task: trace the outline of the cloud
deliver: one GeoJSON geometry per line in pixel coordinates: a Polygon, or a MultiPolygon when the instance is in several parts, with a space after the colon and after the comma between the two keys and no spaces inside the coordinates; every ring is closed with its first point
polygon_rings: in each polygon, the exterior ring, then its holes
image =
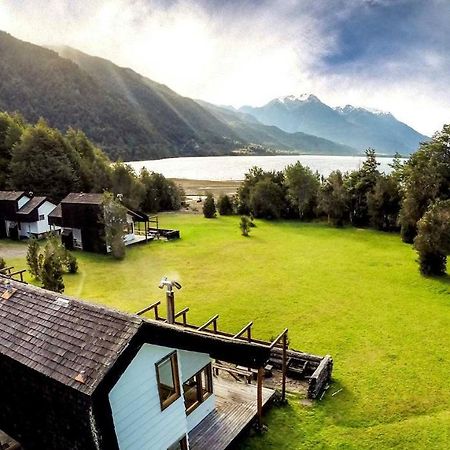
{"type": "Polygon", "coordinates": [[[277,96],[311,91],[330,104],[351,104],[387,110],[421,131],[431,134],[450,118],[450,101],[444,94],[450,80],[450,41],[445,31],[450,15],[444,0],[336,0],[332,2],[305,0],[230,0],[226,2],[215,0],[92,0],[88,2],[64,0],[4,0],[0,5],[0,28],[22,39],[41,44],[65,44],[129,67],[172,88],[180,94],[221,104],[262,104],[277,96]]]}

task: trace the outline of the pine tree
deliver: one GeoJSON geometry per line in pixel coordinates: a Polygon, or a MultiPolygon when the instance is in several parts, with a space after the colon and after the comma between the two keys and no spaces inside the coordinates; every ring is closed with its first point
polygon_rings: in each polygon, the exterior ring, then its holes
{"type": "Polygon", "coordinates": [[[212,194],[208,193],[204,202],[203,207],[203,213],[205,218],[215,218],[216,216],[216,207],[214,198],[212,194]]]}
{"type": "Polygon", "coordinates": [[[30,274],[35,278],[39,278],[39,257],[40,247],[38,242],[34,237],[29,240],[27,251],[26,259],[30,274]]]}

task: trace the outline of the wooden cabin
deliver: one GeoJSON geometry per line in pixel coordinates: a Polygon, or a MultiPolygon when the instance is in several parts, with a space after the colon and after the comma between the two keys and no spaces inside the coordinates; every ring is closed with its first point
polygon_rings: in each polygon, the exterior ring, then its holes
{"type": "Polygon", "coordinates": [[[48,215],[56,206],[45,197],[41,196],[35,196],[31,193],[26,194],[24,191],[0,191],[0,238],[5,238],[18,239],[35,237],[40,238],[46,236],[51,230],[48,220],[48,215]]]}
{"type": "MultiPolygon", "coordinates": [[[[95,193],[69,193],[61,202],[49,215],[49,225],[62,228],[61,235],[63,244],[70,250],[77,249],[100,253],[108,253],[109,251],[105,238],[105,225],[102,219],[103,213],[103,194],[95,193]]],[[[147,232],[143,235],[137,235],[135,227],[136,222],[143,222],[146,227],[150,217],[143,213],[127,210],[127,224],[124,230],[124,241],[127,246],[147,240],[147,232]]]]}
{"type": "MultiPolygon", "coordinates": [[[[199,327],[186,324],[186,309],[176,313],[168,300],[168,316],[166,320],[158,314],[158,302],[140,312],[154,311],[157,318],[153,320],[116,311],[21,283],[0,275],[0,427],[3,432],[26,450],[173,450],[180,449],[203,450],[226,450],[256,419],[260,424],[263,410],[273,398],[276,391],[263,387],[265,368],[275,352],[282,355],[283,377],[282,396],[284,396],[287,370],[287,329],[272,344],[252,339],[250,323],[235,335],[218,332],[216,316],[199,327]],[[222,369],[226,363],[247,368],[249,374],[256,377],[256,384],[240,383],[219,376],[218,361],[222,369]],[[175,322],[183,315],[183,323],[175,322]]],[[[326,382],[331,375],[332,362],[328,358],[319,358],[310,378],[326,382]]]]}

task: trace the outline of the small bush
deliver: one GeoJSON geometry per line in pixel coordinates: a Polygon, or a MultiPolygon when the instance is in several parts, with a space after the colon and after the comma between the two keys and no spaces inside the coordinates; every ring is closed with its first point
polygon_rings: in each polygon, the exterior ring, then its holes
{"type": "Polygon", "coordinates": [[[66,262],[66,266],[69,273],[73,274],[77,273],[78,269],[78,265],[77,260],[75,256],[68,252],[67,253],[66,262]]]}
{"type": "Polygon", "coordinates": [[[249,236],[251,224],[252,223],[249,217],[244,215],[245,216],[241,216],[241,219],[239,225],[242,235],[247,237],[248,236],[249,236]]]}
{"type": "Polygon", "coordinates": [[[208,193],[203,205],[203,213],[205,218],[215,218],[216,216],[216,207],[213,195],[210,193],[208,193]]]}
{"type": "Polygon", "coordinates": [[[218,210],[220,215],[224,215],[224,216],[228,215],[232,215],[234,213],[233,209],[233,205],[232,201],[228,195],[221,195],[218,200],[217,205],[218,210]]]}
{"type": "Polygon", "coordinates": [[[1,257],[0,258],[0,270],[6,267],[7,267],[5,260],[1,257]]]}

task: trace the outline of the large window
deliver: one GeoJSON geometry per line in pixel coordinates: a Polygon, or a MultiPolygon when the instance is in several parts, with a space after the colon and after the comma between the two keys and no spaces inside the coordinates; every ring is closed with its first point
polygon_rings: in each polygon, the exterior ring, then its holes
{"type": "Polygon", "coordinates": [[[183,390],[187,415],[190,413],[213,393],[212,384],[212,375],[211,364],[208,365],[183,384],[183,390]]]}
{"type": "Polygon", "coordinates": [[[156,365],[157,380],[161,406],[162,410],[166,408],[177,399],[180,397],[180,389],[177,358],[176,352],[173,352],[172,354],[158,362],[156,365]]]}

